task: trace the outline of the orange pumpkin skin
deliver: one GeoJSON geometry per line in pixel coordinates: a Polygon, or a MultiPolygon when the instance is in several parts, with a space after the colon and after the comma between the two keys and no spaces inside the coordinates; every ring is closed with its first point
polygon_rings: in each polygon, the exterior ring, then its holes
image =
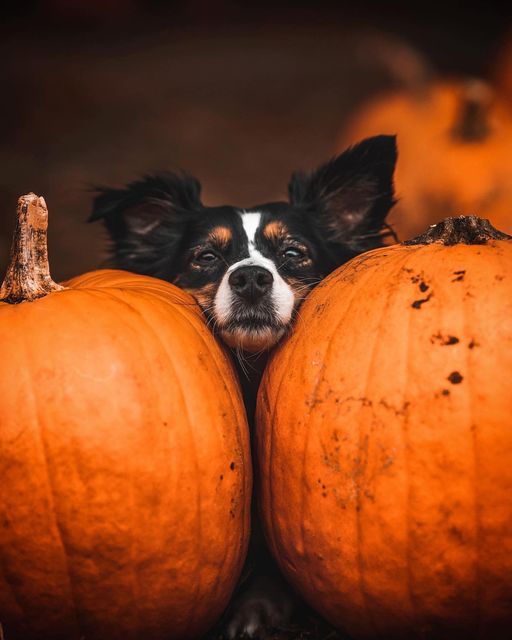
{"type": "Polygon", "coordinates": [[[398,201],[390,216],[390,220],[401,241],[410,238],[447,215],[475,214],[488,219],[497,227],[512,234],[512,167],[509,158],[512,141],[512,111],[506,101],[493,97],[491,89],[479,81],[457,82],[453,81],[428,85],[417,92],[403,91],[378,98],[360,111],[344,128],[336,149],[345,148],[363,137],[382,133],[397,134],[399,156],[395,178],[398,201]]]}
{"type": "Polygon", "coordinates": [[[284,573],[311,605],[353,638],[509,638],[512,621],[512,388],[512,241],[493,240],[481,245],[401,245],[375,250],[352,260],[318,286],[303,305],[295,331],[273,356],[260,389],[258,412],[258,453],[261,484],[261,509],[269,544],[284,573]]]}
{"type": "Polygon", "coordinates": [[[0,617],[7,639],[91,638],[95,640],[197,638],[216,622],[227,604],[240,573],[248,542],[251,468],[246,422],[241,398],[230,363],[206,327],[192,297],[171,285],[151,278],[107,270],[86,274],[65,284],[67,288],[32,302],[15,305],[0,303],[1,395],[0,411],[0,617]]]}

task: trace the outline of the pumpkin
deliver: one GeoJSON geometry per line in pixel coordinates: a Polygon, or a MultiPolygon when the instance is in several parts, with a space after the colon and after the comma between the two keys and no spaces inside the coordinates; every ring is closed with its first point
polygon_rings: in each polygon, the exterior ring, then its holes
{"type": "Polygon", "coordinates": [[[229,361],[208,330],[192,297],[164,281],[119,271],[96,271],[76,278],[61,286],[50,280],[46,247],[47,210],[43,199],[31,194],[20,199],[11,264],[0,293],[0,391],[0,619],[7,639],[90,638],[94,640],[196,638],[214,624],[226,606],[241,571],[248,541],[251,469],[247,426],[241,398],[229,361]]]}
{"type": "Polygon", "coordinates": [[[470,213],[489,218],[493,224],[507,232],[512,232],[512,164],[509,159],[512,145],[512,112],[508,104],[495,96],[489,86],[478,80],[431,83],[414,90],[397,92],[377,99],[361,110],[344,128],[337,149],[345,148],[363,137],[384,133],[396,134],[400,152],[395,176],[398,203],[389,218],[400,239],[407,239],[419,233],[428,225],[436,222],[443,216],[470,213]]]}
{"type": "Polygon", "coordinates": [[[334,624],[356,638],[509,638],[512,621],[512,239],[474,216],[447,219],[411,243],[378,249],[357,257],[336,271],[315,289],[303,305],[295,331],[273,355],[261,384],[257,413],[261,511],[269,544],[282,570],[309,603],[334,624]]]}

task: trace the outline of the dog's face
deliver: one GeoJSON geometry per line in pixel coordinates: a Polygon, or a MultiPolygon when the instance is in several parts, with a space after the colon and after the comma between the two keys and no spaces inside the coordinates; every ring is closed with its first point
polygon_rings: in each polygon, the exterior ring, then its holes
{"type": "Polygon", "coordinates": [[[393,203],[393,173],[396,160],[396,146],[394,137],[381,136],[366,140],[309,174],[293,174],[289,189],[289,201],[263,204],[244,209],[232,206],[206,207],[201,203],[199,182],[187,176],[167,173],[148,177],[119,190],[103,189],[95,200],[91,220],[103,218],[113,242],[112,264],[116,267],[165,279],[188,291],[194,296],[215,329],[229,346],[253,352],[269,348],[277,342],[292,323],[294,315],[308,291],[321,279],[342,263],[362,252],[381,245],[389,230],[384,220],[393,203]]]}

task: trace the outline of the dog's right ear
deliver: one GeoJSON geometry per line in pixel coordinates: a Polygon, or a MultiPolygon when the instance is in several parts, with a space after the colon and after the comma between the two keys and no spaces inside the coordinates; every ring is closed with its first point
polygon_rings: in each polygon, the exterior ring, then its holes
{"type": "Polygon", "coordinates": [[[171,278],[171,265],[187,224],[202,208],[200,196],[201,189],[200,184],[196,179],[184,174],[166,173],[159,173],[131,183],[122,189],[98,188],[89,222],[102,220],[111,238],[111,264],[116,267],[159,277],[171,278]]]}
{"type": "Polygon", "coordinates": [[[92,222],[102,219],[114,241],[119,234],[132,233],[142,236],[146,235],[171,218],[201,209],[202,205],[200,198],[201,187],[199,182],[194,178],[183,174],[167,173],[163,172],[145,177],[141,180],[129,183],[125,188],[119,189],[105,188],[101,187],[96,190],[98,194],[93,202],[92,212],[88,221],[92,222]]]}

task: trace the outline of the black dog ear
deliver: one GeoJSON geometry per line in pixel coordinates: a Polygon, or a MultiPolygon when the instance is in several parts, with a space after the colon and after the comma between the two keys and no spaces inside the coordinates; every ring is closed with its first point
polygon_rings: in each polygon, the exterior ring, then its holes
{"type": "Polygon", "coordinates": [[[180,174],[161,172],[130,183],[124,189],[96,188],[98,194],[93,202],[93,207],[89,222],[103,219],[107,228],[112,235],[131,232],[141,235],[145,235],[153,230],[166,220],[170,216],[191,211],[196,211],[202,208],[200,197],[201,188],[200,184],[196,179],[185,174],[180,174]]]}
{"type": "Polygon", "coordinates": [[[357,253],[382,245],[382,237],[390,233],[385,221],[387,214],[395,203],[394,196],[393,177],[397,156],[396,137],[383,135],[365,139],[309,174],[294,173],[289,186],[289,196],[291,204],[296,207],[305,209],[315,214],[322,236],[329,242],[342,245],[357,253]]]}
{"type": "Polygon", "coordinates": [[[122,189],[98,188],[89,222],[102,219],[112,241],[110,263],[116,267],[136,272],[168,279],[171,277],[171,265],[187,224],[195,213],[201,212],[200,184],[197,180],[184,174],[159,173],[131,183],[122,189]]]}

